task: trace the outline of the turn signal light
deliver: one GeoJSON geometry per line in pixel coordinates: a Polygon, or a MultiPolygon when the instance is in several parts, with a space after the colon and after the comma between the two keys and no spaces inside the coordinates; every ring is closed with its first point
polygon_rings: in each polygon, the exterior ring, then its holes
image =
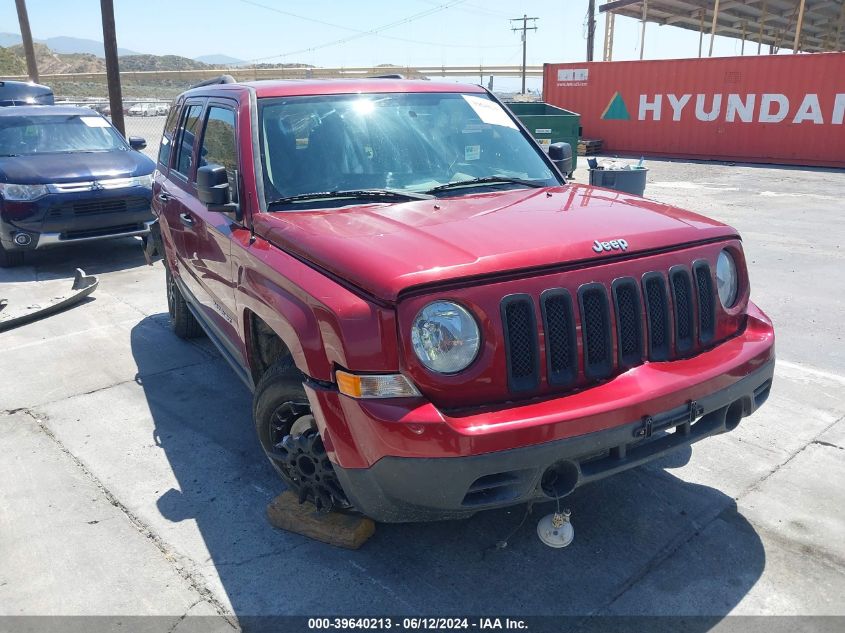
{"type": "Polygon", "coordinates": [[[354,398],[388,398],[419,397],[420,393],[412,383],[402,374],[382,374],[360,375],[339,370],[335,372],[338,388],[341,393],[354,398]]]}

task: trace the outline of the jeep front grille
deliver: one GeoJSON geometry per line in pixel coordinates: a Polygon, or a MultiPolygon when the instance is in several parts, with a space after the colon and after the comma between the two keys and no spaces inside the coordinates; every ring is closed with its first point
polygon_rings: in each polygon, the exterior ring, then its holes
{"type": "Polygon", "coordinates": [[[639,281],[631,277],[618,278],[609,286],[596,282],[585,284],[577,289],[553,288],[543,291],[539,297],[540,320],[536,316],[534,296],[526,294],[509,294],[501,302],[509,390],[516,392],[538,390],[541,381],[540,360],[545,359],[545,381],[557,389],[604,380],[646,361],[663,361],[691,355],[714,340],[716,321],[714,286],[709,265],[704,261],[697,261],[690,267],[674,266],[666,273],[659,271],[647,272],[639,281]]]}
{"type": "Polygon", "coordinates": [[[640,364],[643,356],[641,302],[638,288],[635,280],[631,278],[623,278],[615,281],[612,286],[616,319],[616,325],[619,365],[625,369],[640,364]]]}
{"type": "Polygon", "coordinates": [[[578,291],[581,314],[584,360],[584,372],[587,378],[597,380],[605,378],[611,374],[613,366],[612,357],[611,326],[607,293],[603,284],[593,283],[582,286],[578,291]]]}
{"type": "Polygon", "coordinates": [[[566,386],[574,383],[577,378],[578,364],[578,353],[576,335],[576,326],[571,296],[567,290],[561,289],[552,289],[541,293],[541,309],[544,330],[546,337],[548,382],[556,386],[566,386]]]}
{"type": "Polygon", "coordinates": [[[512,391],[523,391],[535,388],[539,382],[539,369],[538,365],[539,353],[537,341],[537,328],[532,297],[525,294],[516,294],[504,298],[501,304],[501,311],[505,332],[506,352],[509,360],[508,365],[508,382],[512,391]]]}
{"type": "Polygon", "coordinates": [[[702,345],[708,344],[715,337],[715,300],[710,267],[706,261],[701,260],[693,263],[693,273],[695,277],[699,315],[699,340],[702,345]]]}
{"type": "Polygon", "coordinates": [[[674,306],[675,328],[675,347],[677,355],[682,355],[690,352],[694,344],[693,321],[693,301],[689,271],[681,266],[676,266],[669,270],[672,289],[672,297],[674,306]]]}

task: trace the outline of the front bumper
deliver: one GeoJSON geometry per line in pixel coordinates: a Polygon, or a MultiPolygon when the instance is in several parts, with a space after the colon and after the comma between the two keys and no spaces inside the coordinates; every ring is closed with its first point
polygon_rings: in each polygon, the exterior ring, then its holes
{"type": "Polygon", "coordinates": [[[355,507],[376,520],[384,522],[402,522],[463,518],[480,510],[517,504],[539,499],[548,500],[567,495],[580,486],[638,466],[712,435],[732,430],[742,418],[754,412],[769,397],[775,362],[771,359],[765,366],[733,385],[701,399],[647,418],[602,431],[532,446],[458,458],[426,458],[384,457],[370,468],[350,469],[334,466],[340,482],[355,507]]]}
{"type": "Polygon", "coordinates": [[[148,234],[150,225],[154,220],[150,205],[151,195],[150,190],[142,187],[130,187],[116,190],[73,193],[50,194],[38,200],[30,202],[1,201],[0,208],[0,240],[7,251],[26,251],[67,244],[148,234]],[[16,241],[22,237],[26,238],[24,242],[16,241]]]}
{"type": "Polygon", "coordinates": [[[380,521],[407,521],[464,517],[482,509],[504,506],[568,493],[577,486],[638,465],[710,435],[729,430],[763,403],[770,389],[774,365],[774,333],[771,322],[753,303],[749,303],[745,328],[734,337],[691,358],[641,365],[591,388],[560,397],[461,411],[441,411],[425,400],[385,401],[351,399],[327,387],[309,383],[305,387],[325,444],[345,491],[360,510],[380,521]]]}

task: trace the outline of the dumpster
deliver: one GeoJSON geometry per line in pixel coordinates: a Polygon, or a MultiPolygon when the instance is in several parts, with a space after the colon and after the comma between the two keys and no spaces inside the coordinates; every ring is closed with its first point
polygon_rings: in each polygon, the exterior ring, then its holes
{"type": "Polygon", "coordinates": [[[550,144],[558,142],[565,142],[571,145],[573,152],[572,170],[576,167],[580,119],[580,115],[543,102],[511,102],[506,104],[511,111],[525,126],[537,142],[547,151],[550,144]]]}

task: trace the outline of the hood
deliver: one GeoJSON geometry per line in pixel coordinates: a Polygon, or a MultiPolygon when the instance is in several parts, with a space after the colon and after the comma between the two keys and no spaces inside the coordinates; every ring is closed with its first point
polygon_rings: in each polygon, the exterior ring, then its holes
{"type": "Polygon", "coordinates": [[[257,214],[254,220],[255,232],[285,250],[307,260],[382,299],[393,302],[404,289],[474,276],[487,275],[616,257],[701,241],[738,235],[733,228],[699,215],[624,193],[578,185],[570,185],[545,189],[524,189],[395,204],[364,205],[331,210],[257,214]],[[595,242],[607,242],[624,239],[628,248],[603,248],[595,242]]]}
{"type": "Polygon", "coordinates": [[[68,182],[79,180],[92,180],[119,177],[140,176],[152,173],[156,165],[151,159],[135,151],[116,150],[114,151],[23,155],[8,157],[0,157],[0,182],[20,184],[42,184],[68,182]]]}

